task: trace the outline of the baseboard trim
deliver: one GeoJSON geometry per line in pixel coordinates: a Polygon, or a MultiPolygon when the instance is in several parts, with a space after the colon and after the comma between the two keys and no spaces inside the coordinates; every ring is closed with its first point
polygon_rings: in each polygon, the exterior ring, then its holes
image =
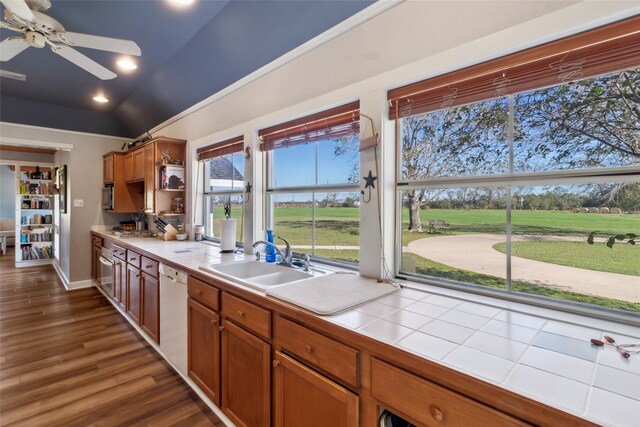
{"type": "Polygon", "coordinates": [[[69,290],[69,281],[68,279],[57,262],[54,261],[52,264],[55,270],[62,282],[66,290],[69,290]]]}
{"type": "Polygon", "coordinates": [[[67,287],[68,290],[72,290],[77,289],[92,287],[94,286],[94,282],[91,278],[87,280],[78,281],[74,282],[70,282],[67,287]]]}

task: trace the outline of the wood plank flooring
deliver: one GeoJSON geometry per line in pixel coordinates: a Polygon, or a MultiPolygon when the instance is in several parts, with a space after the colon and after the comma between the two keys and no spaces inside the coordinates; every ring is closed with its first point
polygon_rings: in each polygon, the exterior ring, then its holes
{"type": "Polygon", "coordinates": [[[0,426],[38,426],[42,425],[87,426],[220,426],[224,425],[172,369],[117,311],[100,292],[93,288],[66,291],[52,266],[45,266],[16,269],[14,265],[14,253],[12,248],[0,257],[0,426]]]}

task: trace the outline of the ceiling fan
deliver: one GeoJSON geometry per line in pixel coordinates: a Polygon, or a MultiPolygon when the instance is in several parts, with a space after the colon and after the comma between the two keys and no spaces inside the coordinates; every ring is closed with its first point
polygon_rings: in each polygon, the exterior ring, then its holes
{"type": "Polygon", "coordinates": [[[115,78],[116,74],[74,49],[73,47],[82,47],[137,56],[141,56],[141,50],[134,41],[97,36],[66,31],[60,23],[42,12],[48,10],[51,6],[50,0],[0,0],[5,8],[4,21],[0,21],[0,27],[21,33],[23,36],[7,38],[0,43],[0,62],[8,61],[30,46],[38,48],[42,48],[48,45],[53,52],[101,79],[108,80],[115,78]]]}

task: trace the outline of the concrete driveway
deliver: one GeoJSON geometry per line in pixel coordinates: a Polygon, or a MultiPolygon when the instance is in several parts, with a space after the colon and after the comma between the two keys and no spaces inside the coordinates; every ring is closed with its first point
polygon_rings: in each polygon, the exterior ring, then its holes
{"type": "MultiPolygon", "coordinates": [[[[628,275],[596,271],[559,265],[512,256],[512,280],[524,281],[530,283],[553,287],[574,292],[640,303],[640,277],[628,275]]],[[[427,259],[453,267],[502,278],[506,278],[506,255],[492,248],[495,243],[506,242],[506,236],[493,234],[468,234],[425,238],[408,243],[406,250],[427,259]]],[[[584,239],[556,236],[513,236],[511,241],[542,240],[570,240],[579,241],[584,239]]]]}

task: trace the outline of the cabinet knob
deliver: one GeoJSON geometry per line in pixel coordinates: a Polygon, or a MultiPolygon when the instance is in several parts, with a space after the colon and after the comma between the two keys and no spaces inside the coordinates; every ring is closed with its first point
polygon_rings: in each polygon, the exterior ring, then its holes
{"type": "Polygon", "coordinates": [[[310,354],[313,350],[313,349],[310,345],[306,344],[304,347],[306,353],[310,354]]]}
{"type": "Polygon", "coordinates": [[[215,326],[217,324],[217,320],[211,320],[211,324],[215,326]]]}
{"type": "Polygon", "coordinates": [[[225,329],[224,326],[220,326],[219,329],[221,332],[225,329]]]}
{"type": "Polygon", "coordinates": [[[273,360],[272,363],[273,368],[277,368],[280,364],[280,361],[276,359],[277,360],[273,360]]]}
{"type": "Polygon", "coordinates": [[[244,318],[244,314],[245,316],[244,312],[241,311],[241,310],[237,310],[239,311],[237,312],[239,317],[242,318],[244,318]]]}
{"type": "Polygon", "coordinates": [[[431,406],[430,408],[430,412],[432,416],[434,419],[435,420],[439,422],[443,420],[444,416],[442,411],[437,407],[435,406],[431,406]]]}

